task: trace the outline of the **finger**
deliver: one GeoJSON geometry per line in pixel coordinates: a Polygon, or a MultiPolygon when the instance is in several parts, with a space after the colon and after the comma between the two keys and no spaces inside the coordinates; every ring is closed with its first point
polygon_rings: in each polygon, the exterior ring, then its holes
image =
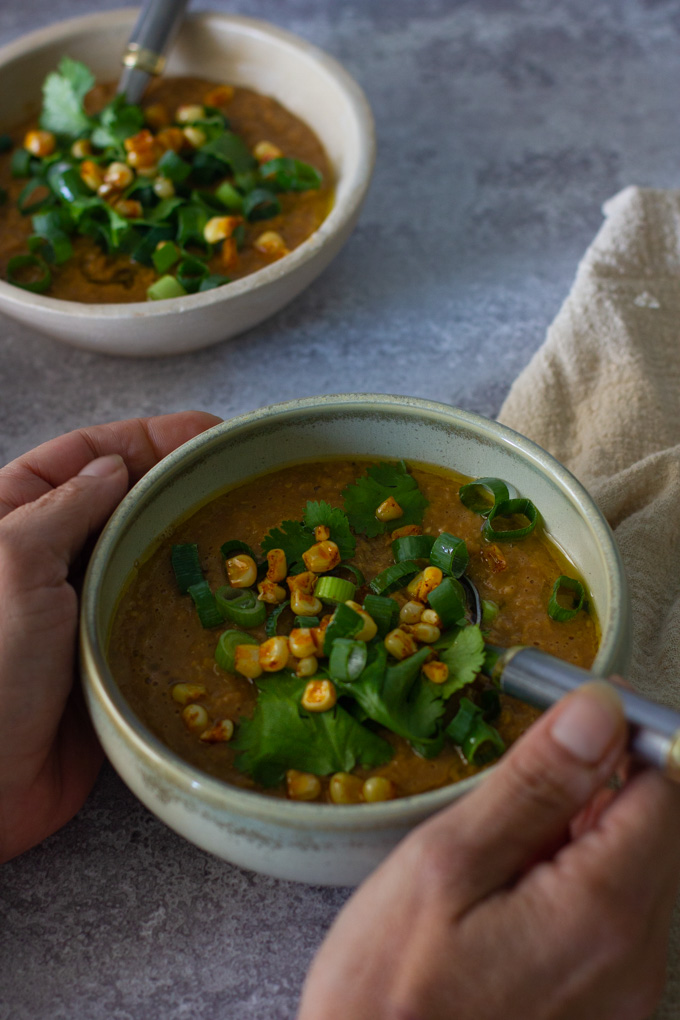
{"type": "Polygon", "coordinates": [[[32,451],[13,461],[0,470],[0,518],[21,506],[36,499],[78,474],[86,464],[102,456],[117,454],[122,456],[127,466],[131,482],[135,482],[161,459],[185,442],[218,423],[222,420],[205,412],[189,411],[160,416],[127,420],[77,430],[43,444],[32,451]]]}
{"type": "Polygon", "coordinates": [[[415,839],[428,842],[429,859],[439,860],[439,870],[448,877],[453,891],[453,907],[459,914],[490,893],[512,881],[549,846],[562,838],[571,820],[611,776],[624,749],[626,728],[621,701],[608,683],[589,683],[565,698],[537,722],[511,750],[485,782],[461,802],[451,806],[422,827],[415,839]]]}

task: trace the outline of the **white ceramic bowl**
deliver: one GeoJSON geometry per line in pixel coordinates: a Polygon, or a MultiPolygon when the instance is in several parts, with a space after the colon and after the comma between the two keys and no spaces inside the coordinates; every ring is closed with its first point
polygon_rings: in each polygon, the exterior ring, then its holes
{"type": "Polygon", "coordinates": [[[611,531],[587,493],[572,475],[537,445],[502,425],[448,406],[410,398],[357,394],[312,398],[269,407],[223,423],[174,452],[137,484],[110,520],[90,562],[83,593],[81,628],[81,653],[86,696],[95,727],[111,761],[131,790],[163,821],[197,845],[242,866],[280,877],[318,884],[352,885],[368,874],[411,827],[470,789],[484,774],[432,792],[372,805],[342,806],[281,800],[234,788],[188,765],[151,734],[132,712],[113,679],[106,661],[107,640],[119,597],[137,562],[169,527],[223,488],[301,459],[348,455],[430,462],[473,476],[504,476],[540,508],[550,535],[568,554],[584,578],[594,600],[601,627],[601,643],[594,668],[605,674],[626,669],[630,653],[630,609],[623,569],[611,531]]]}
{"type": "MultiPolygon", "coordinates": [[[[371,176],[375,155],[373,117],[360,87],[334,59],[303,40],[275,26],[248,18],[207,13],[187,17],[170,53],[166,73],[172,75],[189,74],[248,87],[273,97],[306,122],[322,141],[336,176],[334,207],[316,232],[286,257],[246,277],[211,291],[163,301],[92,305],[35,295],[0,280],[0,310],[37,330],[75,346],[104,353],[133,356],[164,355],[190,351],[231,338],[277,312],[310,284],[340,250],[355,225],[371,176]]],[[[136,18],[136,10],[124,9],[76,18],[30,34],[0,50],[0,127],[17,125],[39,109],[41,82],[65,54],[87,63],[99,81],[117,80],[121,70],[120,58],[136,18]]]]}

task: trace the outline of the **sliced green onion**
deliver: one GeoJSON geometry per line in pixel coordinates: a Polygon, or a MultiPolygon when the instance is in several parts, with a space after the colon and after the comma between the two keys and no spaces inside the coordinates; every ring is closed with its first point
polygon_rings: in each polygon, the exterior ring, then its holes
{"type": "Polygon", "coordinates": [[[173,544],[171,552],[171,563],[180,593],[185,595],[191,586],[198,584],[203,580],[203,573],[198,552],[198,546],[194,543],[185,543],[183,544],[173,544]]]}
{"type": "Polygon", "coordinates": [[[468,699],[463,697],[457,714],[447,728],[446,732],[456,744],[460,746],[467,761],[472,764],[483,764],[501,755],[505,749],[505,745],[497,730],[484,721],[483,710],[468,699]]]}
{"type": "Polygon", "coordinates": [[[493,688],[487,688],[481,692],[479,699],[480,707],[483,713],[484,720],[487,722],[492,722],[500,716],[501,710],[500,692],[493,688]]]}
{"type": "Polygon", "coordinates": [[[469,562],[469,554],[465,543],[462,539],[443,531],[434,542],[430,556],[430,561],[432,565],[437,567],[447,574],[457,578],[465,572],[469,562]]]}
{"type": "Polygon", "coordinates": [[[267,638],[276,636],[279,618],[285,609],[289,607],[291,601],[288,600],[278,605],[269,616],[266,622],[265,631],[267,638]]]}
{"type": "Polygon", "coordinates": [[[48,290],[52,280],[52,275],[49,268],[41,257],[31,254],[25,255],[16,255],[9,260],[6,273],[8,282],[32,293],[43,293],[48,290]],[[36,279],[26,279],[24,275],[27,271],[38,270],[43,274],[36,279]]]}
{"type": "Polygon", "coordinates": [[[457,579],[450,577],[445,577],[442,581],[428,596],[428,602],[431,607],[438,615],[442,621],[443,627],[447,628],[464,623],[466,610],[466,601],[465,592],[461,584],[457,579]]]}
{"type": "Polygon", "coordinates": [[[8,152],[12,149],[13,145],[12,138],[7,134],[0,134],[0,154],[4,154],[8,152]]]}
{"type": "Polygon", "coordinates": [[[578,580],[562,574],[554,583],[548,606],[548,615],[557,622],[565,622],[572,619],[584,608],[585,600],[585,590],[583,584],[578,580]],[[560,603],[559,599],[563,592],[571,593],[572,607],[566,607],[560,603]]]}
{"type": "MultiPolygon", "coordinates": [[[[160,224],[151,228],[140,240],[138,233],[134,232],[135,243],[131,245],[130,255],[133,260],[151,266],[153,262],[153,258],[159,243],[171,240],[177,230],[171,224],[160,224]]],[[[83,232],[82,224],[79,231],[83,232]]]]}
{"type": "Polygon", "coordinates": [[[235,175],[250,172],[256,166],[256,162],[242,138],[230,131],[225,131],[201,148],[201,155],[213,157],[213,158],[229,165],[235,175]]]}
{"type": "Polygon", "coordinates": [[[198,289],[202,281],[209,276],[209,268],[205,262],[198,258],[191,256],[184,259],[178,266],[176,271],[177,279],[186,292],[191,293],[195,293],[198,289]]]}
{"type": "Polygon", "coordinates": [[[176,239],[179,245],[186,248],[190,244],[196,245],[205,252],[211,251],[211,247],[205,240],[203,232],[208,219],[208,214],[202,207],[196,204],[187,205],[178,208],[178,225],[176,239]]]}
{"type": "Polygon", "coordinates": [[[299,192],[318,189],[321,185],[323,180],[321,173],[312,166],[299,160],[286,157],[280,157],[268,161],[261,166],[259,170],[260,175],[267,184],[276,186],[279,190],[287,192],[292,191],[299,192]]]}
{"type": "Polygon", "coordinates": [[[52,191],[68,203],[72,203],[79,198],[92,198],[92,193],[81,177],[79,171],[69,164],[58,162],[51,165],[47,172],[47,181],[52,191]]]}
{"type": "Polygon", "coordinates": [[[293,624],[294,628],[307,628],[318,627],[320,623],[319,617],[313,617],[295,616],[293,624]]]}
{"type": "Polygon", "coordinates": [[[483,627],[488,627],[494,622],[499,612],[499,606],[493,600],[482,600],[482,618],[481,623],[483,627]]]}
{"type": "Polygon", "coordinates": [[[232,629],[223,632],[220,637],[215,652],[215,660],[220,667],[227,672],[234,672],[235,666],[235,651],[237,646],[242,645],[259,645],[258,640],[252,635],[242,631],[232,629]]]}
{"type": "Polygon", "coordinates": [[[425,559],[429,558],[433,546],[434,540],[433,536],[427,535],[411,535],[399,537],[392,542],[391,547],[395,562],[402,562],[408,560],[425,559]]]}
{"type": "Polygon", "coordinates": [[[158,162],[158,170],[160,175],[168,179],[174,183],[182,183],[191,173],[191,166],[172,150],[167,150],[158,162]]]}
{"type": "Polygon", "coordinates": [[[193,600],[197,610],[201,624],[206,629],[214,627],[223,623],[224,619],[217,605],[216,600],[207,581],[202,579],[201,581],[190,586],[187,590],[193,600]]]}
{"type": "Polygon", "coordinates": [[[10,164],[12,177],[16,178],[27,177],[30,173],[30,167],[32,156],[30,152],[23,148],[17,148],[13,153],[10,164]]]}
{"type": "Polygon", "coordinates": [[[341,602],[337,607],[325,632],[324,639],[324,653],[330,656],[333,643],[337,638],[353,638],[364,627],[365,622],[361,615],[341,602]]]}
{"type": "Polygon", "coordinates": [[[278,199],[274,193],[265,189],[259,188],[255,188],[244,197],[243,206],[243,214],[248,221],[252,222],[272,218],[280,213],[281,207],[278,199]]]}
{"type": "Polygon", "coordinates": [[[155,250],[152,256],[152,261],[157,273],[164,274],[179,260],[181,254],[177,245],[171,240],[162,241],[160,247],[155,250]]]}
{"type": "Polygon", "coordinates": [[[462,486],[459,490],[459,496],[464,506],[475,513],[485,516],[490,513],[496,504],[509,499],[510,495],[507,483],[501,479],[490,477],[484,477],[462,486]]]}
{"type": "Polygon", "coordinates": [[[378,628],[378,634],[382,639],[395,626],[399,611],[399,605],[393,598],[372,594],[368,594],[365,598],[363,606],[364,610],[369,614],[376,624],[378,628]]]}
{"type": "Polygon", "coordinates": [[[357,679],[365,667],[367,659],[367,647],[365,642],[344,638],[336,638],[333,642],[330,655],[328,670],[330,677],[339,681],[351,682],[357,679]]]}
{"type": "Polygon", "coordinates": [[[231,282],[231,278],[218,274],[211,274],[202,279],[198,288],[199,292],[203,292],[220,287],[231,282]]]}
{"type": "Polygon", "coordinates": [[[354,579],[355,586],[358,588],[365,584],[365,578],[362,572],[354,565],[348,562],[341,562],[336,569],[339,570],[345,570],[351,574],[354,579]]]}
{"type": "Polygon", "coordinates": [[[266,607],[264,602],[258,599],[253,589],[240,589],[224,585],[214,593],[218,608],[222,612],[223,619],[227,619],[240,627],[251,629],[262,625],[266,618],[266,607]]]}
{"type": "Polygon", "coordinates": [[[239,540],[230,540],[222,544],[220,551],[225,560],[232,558],[240,553],[244,553],[248,555],[257,563],[257,558],[252,548],[247,544],[239,540]]]}
{"type": "Polygon", "coordinates": [[[214,197],[226,208],[230,211],[237,212],[241,212],[243,207],[243,197],[237,189],[228,181],[224,181],[214,192],[214,197]]]}
{"type": "Polygon", "coordinates": [[[166,275],[161,277],[147,288],[147,298],[150,300],[162,300],[186,296],[187,292],[177,279],[170,275],[166,275]]]}
{"type": "Polygon", "coordinates": [[[355,592],[355,585],[351,582],[342,578],[331,576],[324,576],[319,578],[315,585],[314,596],[326,604],[335,605],[346,602],[353,599],[355,592]]]}
{"type": "Polygon", "coordinates": [[[420,566],[412,559],[394,564],[378,575],[370,582],[369,586],[373,593],[379,595],[388,595],[406,586],[420,571],[420,566]]]}
{"type": "Polygon", "coordinates": [[[539,513],[536,507],[528,498],[515,498],[496,503],[489,514],[482,530],[484,537],[490,541],[511,541],[526,538],[535,528],[539,519],[539,513]],[[525,527],[503,530],[498,530],[492,522],[503,520],[517,515],[525,517],[529,522],[525,527]]]}
{"type": "Polygon", "coordinates": [[[54,202],[53,196],[45,181],[41,178],[31,178],[21,191],[17,199],[17,206],[22,216],[31,215],[35,213],[49,202],[54,202]],[[41,193],[38,198],[32,201],[30,200],[37,190],[41,193]]]}

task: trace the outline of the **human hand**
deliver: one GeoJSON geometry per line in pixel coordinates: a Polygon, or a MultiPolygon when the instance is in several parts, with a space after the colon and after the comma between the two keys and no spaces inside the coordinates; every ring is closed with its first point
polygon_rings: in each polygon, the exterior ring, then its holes
{"type": "Polygon", "coordinates": [[[624,754],[626,729],[619,700],[610,686],[597,682],[571,694],[540,719],[476,790],[414,830],[355,894],[338,917],[312,965],[303,993],[299,1020],[593,1020],[641,1020],[649,1015],[663,989],[670,915],[680,876],[680,788],[651,770],[635,774],[619,793],[603,788],[624,754]]]}
{"type": "Polygon", "coordinates": [[[0,861],[9,859],[39,842],[68,821],[78,811],[95,781],[103,756],[77,690],[74,686],[78,596],[69,580],[69,569],[89,538],[98,532],[131,485],[174,448],[219,422],[218,418],[203,412],[186,412],[80,429],[46,443],[0,469],[0,861]]]}

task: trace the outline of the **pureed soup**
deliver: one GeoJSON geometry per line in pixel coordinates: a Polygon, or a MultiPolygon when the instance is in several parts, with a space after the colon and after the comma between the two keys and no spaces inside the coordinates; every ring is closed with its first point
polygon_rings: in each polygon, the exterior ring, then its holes
{"type": "Polygon", "coordinates": [[[150,84],[141,107],[127,104],[112,85],[96,85],[86,66],[66,58],[46,80],[40,124],[26,123],[0,141],[0,277],[23,288],[54,297],[88,303],[119,303],[176,297],[218,287],[272,264],[302,243],[323,222],[332,204],[332,172],[322,145],[312,130],[274,99],[250,90],[188,77],[159,79],[150,84]]]}
{"type": "Polygon", "coordinates": [[[330,460],[291,466],[235,487],[200,509],[165,538],[133,577],[115,617],[109,647],[111,670],[135,713],[157,737],[190,763],[235,786],[293,799],[356,803],[415,794],[460,780],[497,758],[537,717],[536,710],[498,692],[490,678],[495,646],[532,645],[587,669],[593,662],[599,639],[578,574],[544,533],[538,510],[499,479],[472,480],[448,471],[412,464],[330,460]]]}

